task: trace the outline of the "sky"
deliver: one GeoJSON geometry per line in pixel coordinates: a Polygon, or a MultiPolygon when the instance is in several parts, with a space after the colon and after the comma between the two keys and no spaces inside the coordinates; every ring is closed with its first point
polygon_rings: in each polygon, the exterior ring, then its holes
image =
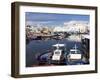
{"type": "Polygon", "coordinates": [[[26,23],[32,25],[36,24],[45,25],[62,25],[66,22],[75,21],[80,21],[89,22],[90,16],[88,15],[81,15],[77,14],[79,15],[75,14],[63,14],[49,13],[38,13],[30,12],[26,12],[25,15],[26,19],[26,23]]]}

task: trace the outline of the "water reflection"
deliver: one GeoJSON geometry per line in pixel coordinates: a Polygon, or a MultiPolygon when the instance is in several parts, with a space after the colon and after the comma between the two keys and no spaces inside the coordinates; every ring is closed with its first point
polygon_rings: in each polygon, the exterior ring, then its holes
{"type": "Polygon", "coordinates": [[[67,38],[67,39],[71,41],[81,42],[82,34],[76,35],[78,34],[74,34],[72,35],[67,38]]]}

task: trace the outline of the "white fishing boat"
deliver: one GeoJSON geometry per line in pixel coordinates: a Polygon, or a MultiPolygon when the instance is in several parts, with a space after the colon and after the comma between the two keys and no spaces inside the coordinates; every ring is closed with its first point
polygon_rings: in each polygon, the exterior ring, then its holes
{"type": "Polygon", "coordinates": [[[53,53],[52,56],[51,60],[51,64],[63,64],[61,65],[65,64],[65,62],[66,58],[65,60],[66,56],[65,55],[67,54],[66,49],[66,45],[64,44],[58,44],[60,43],[53,45],[53,47],[54,49],[52,53],[53,53]]]}
{"type": "Polygon", "coordinates": [[[56,48],[53,52],[52,59],[50,60],[53,60],[60,61],[62,57],[63,53],[64,55],[63,51],[64,53],[65,44],[56,44],[52,46],[55,48],[56,48]]]}
{"type": "Polygon", "coordinates": [[[64,59],[65,61],[66,53],[67,53],[66,50],[66,45],[65,44],[61,44],[57,43],[57,44],[52,45],[52,51],[47,52],[43,54],[42,54],[39,56],[38,57],[39,62],[42,63],[55,64],[64,64],[65,63],[64,59]]]}
{"type": "Polygon", "coordinates": [[[82,55],[80,50],[77,48],[76,43],[75,46],[71,49],[70,49],[68,57],[67,55],[68,61],[72,61],[81,60],[82,59],[82,55]]]}

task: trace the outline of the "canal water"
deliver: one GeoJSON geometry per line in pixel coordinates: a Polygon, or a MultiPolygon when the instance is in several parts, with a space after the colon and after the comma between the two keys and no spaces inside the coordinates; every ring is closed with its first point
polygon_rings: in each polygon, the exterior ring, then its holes
{"type": "Polygon", "coordinates": [[[66,46],[66,48],[69,52],[70,49],[74,47],[75,43],[80,51],[81,49],[82,51],[81,39],[81,35],[73,35],[69,36],[68,38],[66,38],[59,40],[49,39],[51,40],[33,40],[29,42],[30,43],[26,45],[26,67],[29,67],[33,65],[37,65],[38,61],[37,63],[36,55],[39,54],[46,52],[47,50],[51,50],[52,49],[52,45],[57,44],[59,42],[61,44],[65,44],[66,46]]]}

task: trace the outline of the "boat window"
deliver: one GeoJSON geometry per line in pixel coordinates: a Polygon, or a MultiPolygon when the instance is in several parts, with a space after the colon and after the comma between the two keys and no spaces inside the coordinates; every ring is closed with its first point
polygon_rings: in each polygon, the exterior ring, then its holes
{"type": "MultiPolygon", "coordinates": [[[[71,54],[75,54],[75,51],[71,51],[71,54]]],[[[79,54],[81,52],[77,50],[76,53],[79,54]]]]}
{"type": "Polygon", "coordinates": [[[59,55],[60,54],[59,50],[58,52],[55,52],[56,55],[59,55]]]}
{"type": "Polygon", "coordinates": [[[75,51],[71,51],[71,54],[75,54],[75,51]]]}
{"type": "MultiPolygon", "coordinates": [[[[66,48],[62,47],[59,47],[59,49],[64,50],[66,48]]],[[[52,48],[55,50],[58,48],[56,47],[52,48]]]]}

